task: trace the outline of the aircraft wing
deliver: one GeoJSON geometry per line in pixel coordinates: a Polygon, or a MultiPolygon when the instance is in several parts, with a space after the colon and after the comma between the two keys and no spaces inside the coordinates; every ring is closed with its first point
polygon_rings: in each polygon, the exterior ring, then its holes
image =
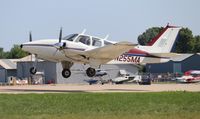
{"type": "Polygon", "coordinates": [[[102,47],[90,50],[89,50],[84,53],[86,57],[91,58],[95,60],[100,60],[97,62],[103,63],[101,64],[106,63],[111,60],[114,59],[120,55],[135,47],[138,44],[134,44],[129,42],[119,42],[114,44],[104,46],[102,47]]]}

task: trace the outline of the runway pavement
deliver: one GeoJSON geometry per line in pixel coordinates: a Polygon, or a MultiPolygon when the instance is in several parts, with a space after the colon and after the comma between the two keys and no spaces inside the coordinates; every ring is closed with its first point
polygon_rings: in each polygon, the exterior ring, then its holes
{"type": "Polygon", "coordinates": [[[54,85],[52,84],[50,85],[25,85],[7,86],[0,86],[0,93],[15,93],[13,94],[20,93],[59,93],[78,92],[154,92],[173,91],[183,91],[200,92],[200,84],[158,84],[146,85],[128,84],[114,85],[110,84],[102,85],[97,84],[93,85],[84,85],[66,84],[58,84],[54,85]]]}

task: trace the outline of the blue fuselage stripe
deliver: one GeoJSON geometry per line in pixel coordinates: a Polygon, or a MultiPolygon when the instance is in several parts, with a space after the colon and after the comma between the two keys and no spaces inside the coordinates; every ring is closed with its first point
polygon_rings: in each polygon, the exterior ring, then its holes
{"type": "MultiPolygon", "coordinates": [[[[35,46],[48,47],[55,47],[55,45],[53,44],[23,44],[23,46],[35,46]]],[[[66,47],[62,47],[65,49],[70,49],[83,51],[86,49],[80,48],[76,48],[66,47]]]]}

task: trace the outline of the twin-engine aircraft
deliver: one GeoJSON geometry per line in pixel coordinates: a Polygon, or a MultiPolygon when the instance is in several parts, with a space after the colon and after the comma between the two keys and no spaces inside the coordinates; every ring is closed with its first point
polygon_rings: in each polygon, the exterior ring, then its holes
{"type": "MultiPolygon", "coordinates": [[[[171,56],[170,52],[175,41],[177,35],[180,29],[180,27],[171,26],[167,25],[160,34],[154,38],[150,43],[149,41],[149,46],[142,46],[125,41],[121,42],[116,42],[107,40],[107,37],[103,39],[95,36],[85,35],[85,31],[79,34],[71,34],[65,37],[62,37],[62,27],[60,30],[59,39],[46,39],[42,40],[32,41],[32,36],[30,32],[30,42],[24,43],[20,46],[23,50],[36,55],[36,59],[37,59],[38,58],[50,61],[57,62],[61,62],[63,68],[62,73],[63,78],[67,78],[71,76],[71,72],[70,69],[74,63],[89,64],[90,66],[86,71],[87,76],[91,77],[95,76],[97,68],[100,68],[100,65],[105,64],[131,63],[132,64],[149,63],[155,62],[157,63],[165,61],[171,56]]],[[[30,73],[33,74],[37,73],[36,65],[30,68],[30,73]]],[[[35,60],[35,64],[38,62],[35,60]]]]}

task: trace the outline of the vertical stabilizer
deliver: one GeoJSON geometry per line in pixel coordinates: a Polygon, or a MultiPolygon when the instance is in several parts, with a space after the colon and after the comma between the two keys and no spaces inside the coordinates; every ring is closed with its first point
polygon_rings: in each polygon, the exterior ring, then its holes
{"type": "Polygon", "coordinates": [[[169,53],[172,49],[173,46],[175,42],[180,29],[181,29],[181,27],[173,26],[171,26],[167,25],[158,35],[149,42],[147,47],[148,47],[152,48],[150,50],[153,52],[165,53],[169,53]]]}

